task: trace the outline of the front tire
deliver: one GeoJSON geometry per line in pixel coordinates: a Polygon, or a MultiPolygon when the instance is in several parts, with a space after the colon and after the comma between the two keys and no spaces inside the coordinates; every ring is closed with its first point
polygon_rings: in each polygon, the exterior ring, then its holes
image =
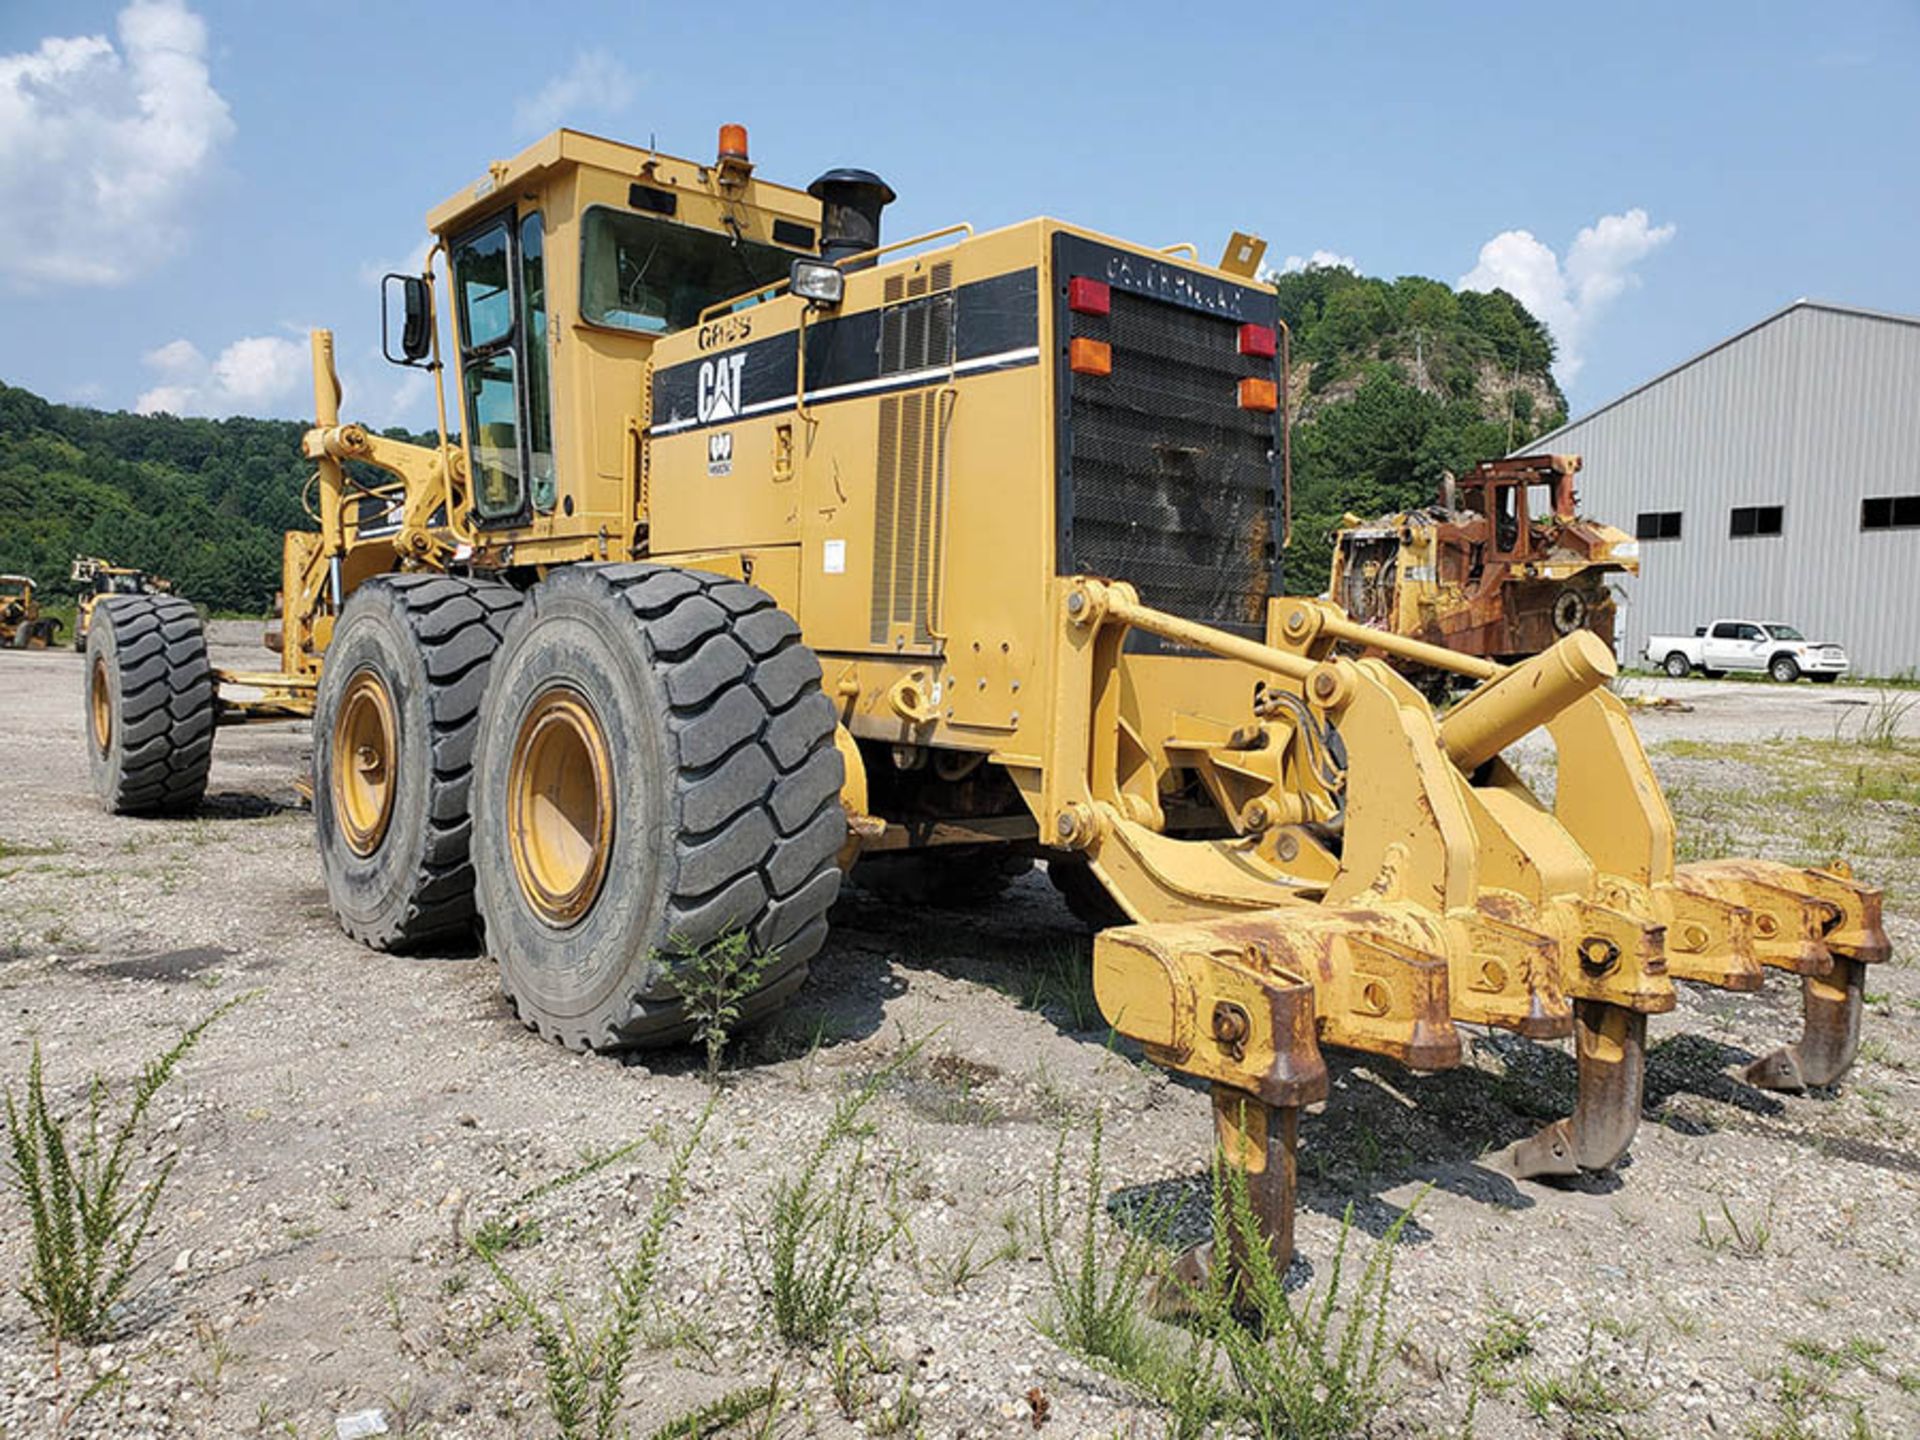
{"type": "Polygon", "coordinates": [[[1768,673],[1776,683],[1791,684],[1799,679],[1801,672],[1797,662],[1790,656],[1783,655],[1774,657],[1768,667],[1768,673]]]}
{"type": "Polygon", "coordinates": [[[195,808],[204,795],[210,769],[215,713],[215,687],[200,616],[186,601],[172,597],[126,597],[97,605],[90,628],[85,671],[86,734],[90,779],[107,811],[125,815],[175,813],[195,808]]]}
{"type": "Polygon", "coordinates": [[[846,820],[839,798],[844,772],[818,664],[793,622],[763,591],[718,575],[649,564],[563,567],[533,590],[498,656],[481,720],[474,800],[476,895],[505,992],[524,1022],[570,1048],[600,1050],[673,1043],[689,1035],[693,1022],[673,980],[673,961],[739,933],[765,962],[752,993],[739,999],[739,1023],[764,1015],[797,989],[826,936],[826,913],[839,891],[846,820]]]}
{"type": "Polygon", "coordinates": [[[1690,674],[1692,668],[1691,663],[1683,653],[1675,652],[1668,655],[1663,663],[1666,675],[1676,679],[1685,678],[1690,674]]]}
{"type": "Polygon", "coordinates": [[[470,930],[474,917],[469,808],[474,744],[490,663],[522,598],[509,586],[432,574],[379,576],[360,585],[347,600],[326,653],[313,721],[313,809],[316,839],[330,904],[342,930],[374,950],[391,951],[470,930]]]}

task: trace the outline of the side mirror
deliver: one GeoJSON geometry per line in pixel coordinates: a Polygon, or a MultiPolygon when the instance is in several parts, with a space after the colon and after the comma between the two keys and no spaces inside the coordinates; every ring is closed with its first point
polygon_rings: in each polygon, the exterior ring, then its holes
{"type": "Polygon", "coordinates": [[[817,260],[794,259],[790,272],[790,289],[793,294],[814,304],[827,308],[837,307],[843,301],[845,276],[835,265],[817,260]]]}
{"type": "Polygon", "coordinates": [[[431,291],[426,281],[418,275],[387,274],[383,279],[382,300],[383,351],[388,362],[415,367],[430,355],[433,347],[433,319],[431,291]],[[401,289],[399,353],[394,352],[393,307],[390,302],[396,282],[401,289]]]}

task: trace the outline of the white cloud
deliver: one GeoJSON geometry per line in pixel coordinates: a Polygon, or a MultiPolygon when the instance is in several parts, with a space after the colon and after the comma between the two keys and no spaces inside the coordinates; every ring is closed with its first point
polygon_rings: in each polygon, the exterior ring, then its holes
{"type": "Polygon", "coordinates": [[[195,376],[206,370],[206,362],[200,351],[191,341],[181,338],[160,347],[143,356],[143,363],[164,375],[195,376]]]}
{"type": "Polygon", "coordinates": [[[294,390],[301,380],[312,377],[311,350],[279,337],[247,337],[230,344],[213,363],[212,376],[218,394],[242,407],[263,404],[294,390]]]}
{"type": "Polygon", "coordinates": [[[309,349],[284,337],[243,337],[224,348],[210,363],[192,342],[179,338],[144,355],[143,360],[163,381],[139,396],[133,409],[140,414],[164,412],[180,415],[269,415],[286,411],[281,402],[290,399],[311,376],[309,349]]]}
{"type": "Polygon", "coordinates": [[[517,132],[530,137],[542,135],[562,125],[576,125],[589,116],[612,117],[625,110],[633,98],[636,83],[629,69],[609,50],[603,47],[580,51],[568,70],[548,81],[540,90],[516,102],[514,124],[517,132]]]}
{"type": "Polygon", "coordinates": [[[16,286],[120,284],[178,253],[184,243],[187,202],[217,149],[235,131],[227,104],[212,86],[206,62],[207,27],[179,0],[132,0],[117,16],[118,46],[104,36],[45,37],[37,49],[0,57],[0,270],[16,286]]]}
{"type": "Polygon", "coordinates": [[[147,415],[162,413],[177,415],[199,413],[196,408],[196,393],[191,387],[161,385],[144,392],[137,398],[134,409],[136,414],[147,415]]]}
{"type": "Polygon", "coordinates": [[[1459,280],[1457,288],[1480,291],[1504,288],[1548,327],[1557,344],[1556,373],[1563,383],[1572,383],[1584,363],[1585,347],[1594,324],[1615,299],[1639,280],[1634,267],[1674,237],[1676,225],[1653,226],[1644,209],[1634,208],[1621,214],[1604,216],[1578,233],[1562,262],[1552,249],[1526,230],[1508,230],[1483,244],[1475,268],[1459,280]]]}
{"type": "Polygon", "coordinates": [[[1324,249],[1315,249],[1309,256],[1288,255],[1275,273],[1282,274],[1295,273],[1311,269],[1344,268],[1359,273],[1359,267],[1355,258],[1324,249]]]}

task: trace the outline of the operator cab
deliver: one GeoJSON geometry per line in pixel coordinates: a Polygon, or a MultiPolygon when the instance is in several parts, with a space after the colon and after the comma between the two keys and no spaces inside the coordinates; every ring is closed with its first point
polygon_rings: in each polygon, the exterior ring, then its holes
{"type": "Polygon", "coordinates": [[[1452,485],[1458,509],[1487,518],[1489,539],[1487,557],[1499,562],[1522,562],[1533,556],[1530,491],[1544,491],[1547,513],[1555,520],[1568,523],[1576,517],[1573,477],[1580,467],[1580,456],[1541,455],[1486,462],[1452,485]]]}
{"type": "MultiPolygon", "coordinates": [[[[621,484],[635,473],[637,426],[644,423],[648,359],[657,338],[699,325],[704,312],[734,297],[757,295],[785,282],[795,260],[820,253],[822,205],[814,196],[754,178],[743,126],[722,126],[717,160],[702,164],[568,130],[557,131],[511,160],[495,163],[481,180],[435,209],[426,222],[449,256],[454,391],[470,469],[472,522],[482,530],[578,535],[599,528],[624,537],[636,521],[616,500],[621,484]],[[614,394],[631,397],[630,426],[594,410],[614,394]]],[[[388,358],[429,369],[437,362],[430,301],[417,277],[392,276],[407,287],[406,332],[397,354],[389,336],[388,358]]],[[[736,343],[752,330],[743,302],[734,312],[709,319],[716,345],[736,343]]]]}

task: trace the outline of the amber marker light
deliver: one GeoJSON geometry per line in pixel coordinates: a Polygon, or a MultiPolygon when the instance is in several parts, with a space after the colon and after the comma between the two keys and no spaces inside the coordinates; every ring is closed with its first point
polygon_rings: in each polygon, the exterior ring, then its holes
{"type": "Polygon", "coordinates": [[[1112,370],[1111,349],[1109,343],[1078,336],[1071,341],[1069,351],[1069,366],[1073,373],[1100,376],[1110,375],[1112,370]]]}
{"type": "Polygon", "coordinates": [[[748,147],[748,133],[745,125],[735,124],[723,124],[719,130],[718,156],[722,159],[748,160],[749,156],[748,147]]]}
{"type": "Polygon", "coordinates": [[[1250,377],[1240,380],[1238,390],[1238,405],[1244,409],[1271,413],[1278,409],[1277,385],[1275,381],[1266,378],[1250,377]]]}

